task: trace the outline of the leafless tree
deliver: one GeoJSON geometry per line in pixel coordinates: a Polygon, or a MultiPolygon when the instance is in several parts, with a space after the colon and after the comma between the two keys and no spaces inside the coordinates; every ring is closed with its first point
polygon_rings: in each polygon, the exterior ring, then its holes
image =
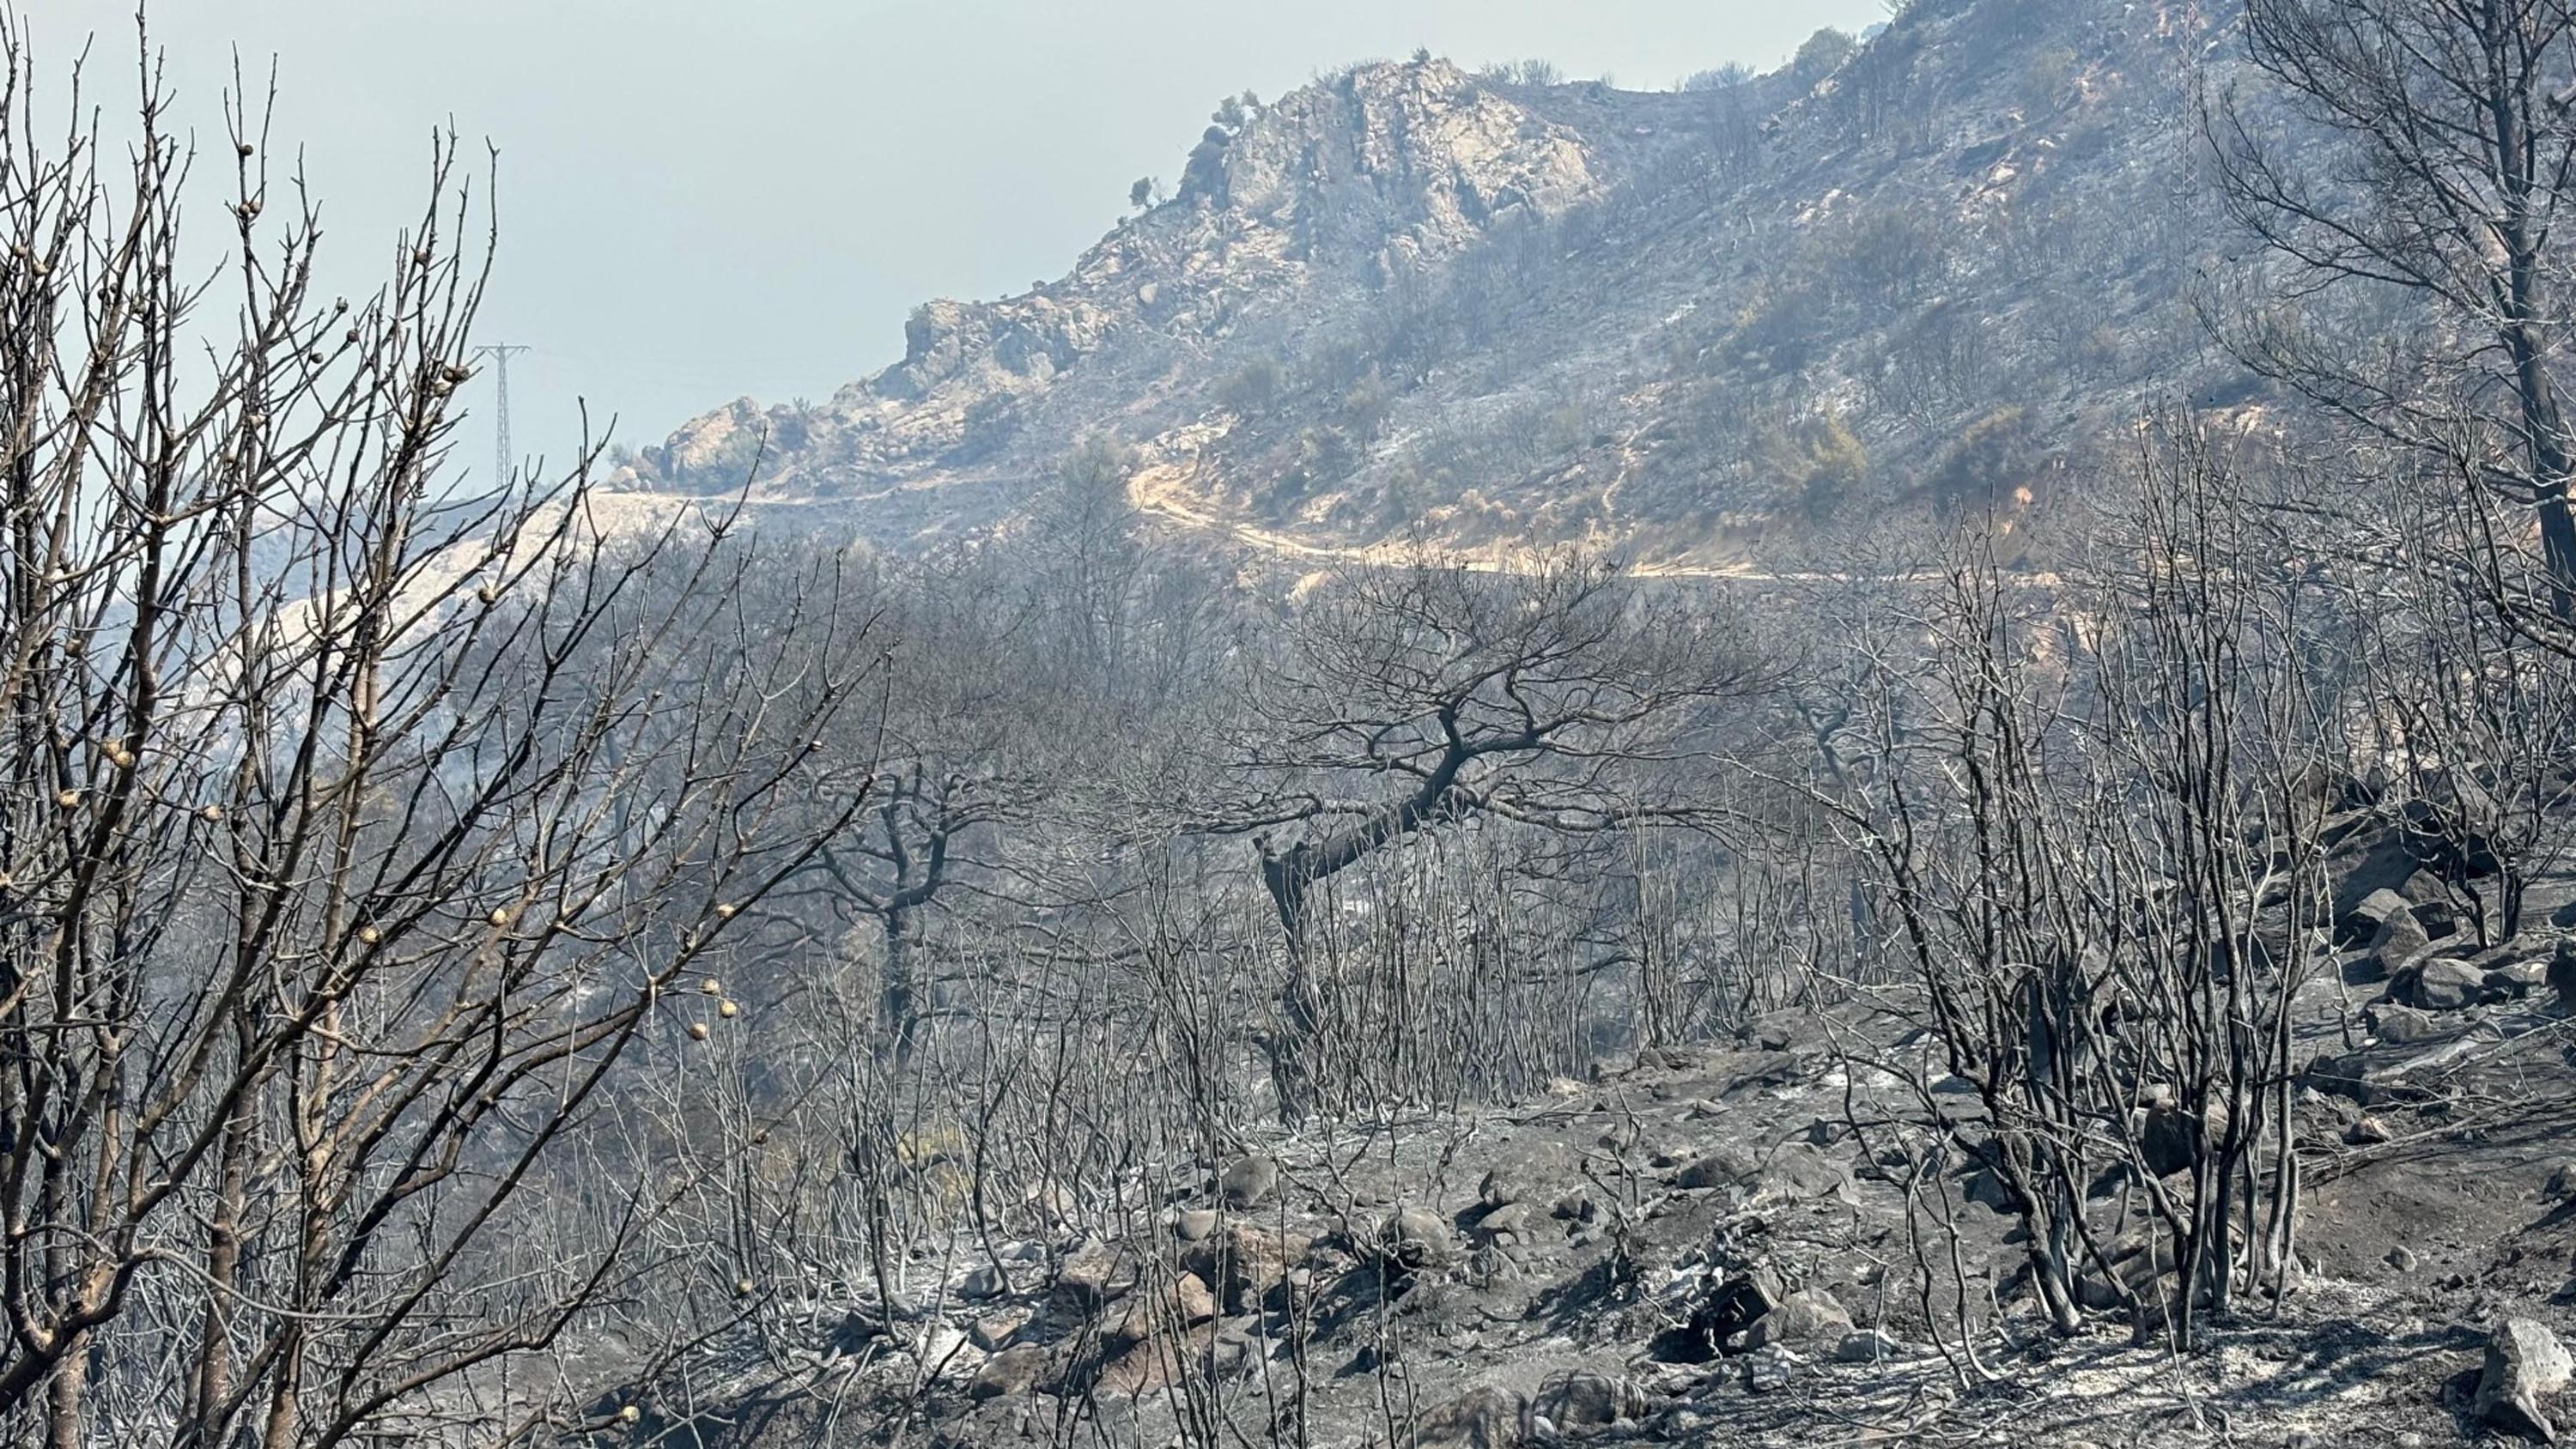
{"type": "Polygon", "coordinates": [[[1494,573],[1437,561],[1343,570],[1286,618],[1284,647],[1251,680],[1241,777],[1255,793],[1203,818],[1202,828],[1252,836],[1290,963],[1273,1057],[1287,1112],[1311,1106],[1304,1060],[1334,990],[1308,952],[1323,886],[1388,846],[1444,824],[1488,816],[1552,832],[1584,832],[1687,812],[1676,771],[1645,775],[1637,766],[1678,760],[1713,707],[1750,696],[1764,681],[1757,657],[1734,611],[1674,592],[1652,593],[1608,560],[1570,555],[1534,560],[1526,570],[1494,573]]]}
{"type": "Polygon", "coordinates": [[[2133,500],[2101,521],[2096,555],[2047,583],[2007,576],[1973,535],[1929,587],[1919,612],[1874,646],[1883,673],[1833,731],[1821,798],[1857,849],[1900,1010],[1919,1011],[1943,1072],[1974,1088],[1979,1112],[1943,1104],[1929,1073],[1891,1054],[1878,1063],[1913,1083],[1935,1154],[1975,1165],[2024,1224],[2030,1283],[2059,1331],[2075,1332],[2086,1308],[2116,1308],[2189,1344],[2195,1315],[2251,1288],[2277,1293],[2289,1261],[2297,1182],[2290,1107],[2292,999],[2324,957],[2324,804],[2311,783],[2327,755],[2334,693],[2311,678],[2322,640],[2336,638],[2318,586],[2258,526],[2240,488],[2187,427],[2165,431],[2145,452],[2133,500]],[[2107,1203],[2096,1189],[2109,1169],[2132,1185],[2107,1203]]]}
{"type": "Polygon", "coordinates": [[[2243,23],[2247,54],[2264,87],[2213,95],[2202,108],[2222,197],[2285,270],[2278,292],[2310,303],[2290,312],[2251,304],[2252,318],[2223,315],[2242,298],[2219,297],[2213,320],[2250,363],[2334,411],[2409,447],[2435,449],[2456,444],[2460,420],[2476,420],[2496,439],[2474,480],[2500,488],[2535,514],[2550,584],[2549,611],[2563,625],[2576,609],[2576,524],[2567,495],[2576,455],[2565,416],[2558,330],[2570,296],[2557,209],[2576,165],[2576,8],[2561,0],[2248,0],[2243,23]]]}
{"type": "MultiPolygon", "coordinates": [[[[848,816],[803,812],[814,742],[865,664],[835,620],[828,576],[807,577],[787,634],[751,628],[728,600],[759,567],[695,513],[622,528],[583,480],[458,497],[441,478],[487,255],[451,137],[435,145],[426,204],[377,295],[350,304],[312,293],[320,230],[296,180],[272,175],[257,98],[230,113],[229,264],[202,281],[180,221],[194,156],[176,136],[148,44],[128,172],[84,106],[50,143],[29,108],[35,69],[14,20],[0,23],[9,86],[0,96],[0,474],[8,564],[0,614],[0,1197],[13,1228],[0,1245],[0,1421],[25,1442],[329,1445],[476,1417],[481,1394],[548,1346],[620,1282],[620,1240],[563,1241],[533,1196],[639,1038],[673,1025],[670,989],[848,816]]],[[[646,1172],[596,1185],[629,1224],[662,1211],[664,1183],[646,1172]]],[[[503,1428],[570,1412],[566,1396],[511,1401],[503,1428]]]]}

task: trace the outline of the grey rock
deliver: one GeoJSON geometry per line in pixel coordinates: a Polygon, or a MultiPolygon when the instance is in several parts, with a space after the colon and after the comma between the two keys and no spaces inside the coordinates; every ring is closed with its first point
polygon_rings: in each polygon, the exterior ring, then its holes
{"type": "Polygon", "coordinates": [[[2377,979],[2394,978],[2424,957],[2432,948],[2431,938],[2412,911],[2395,912],[2381,922],[2367,946],[2367,959],[2374,965],[2377,979]]]}
{"type": "Polygon", "coordinates": [[[2401,1002],[2428,1011],[2454,1011],[2476,1004],[2485,997],[2485,973],[2464,960],[2437,956],[2414,966],[2392,981],[2391,994],[2401,1002]]]}
{"type": "Polygon", "coordinates": [[[2382,1041],[2403,1045],[2420,1044],[2450,1034],[2430,1013],[2417,1008],[2390,1003],[2378,1003],[2364,1009],[2365,1024],[2382,1041]]]}
{"type": "Polygon", "coordinates": [[[1133,1264],[1107,1245],[1094,1240],[1069,1255],[1060,1267],[1056,1281],[1057,1289],[1079,1304],[1095,1306],[1121,1295],[1134,1285],[1133,1264]]]}
{"type": "Polygon", "coordinates": [[[969,1387],[970,1396],[977,1400],[1025,1396],[1038,1390],[1048,1376],[1051,1360],[1046,1350],[1033,1344],[1004,1349],[990,1357],[980,1366],[969,1387]]]}
{"type": "Polygon", "coordinates": [[[2394,915],[2410,912],[2411,904],[2405,896],[2393,889],[2383,887],[2369,892],[2352,910],[2351,915],[2356,919],[2367,922],[2375,932],[2377,927],[2394,915]]]}
{"type": "Polygon", "coordinates": [[[1854,1327],[1850,1314],[1826,1294],[1812,1290],[1793,1293],[1750,1326],[1746,1341],[1749,1348],[1757,1349],[1776,1344],[1808,1346],[1824,1343],[1838,1344],[1854,1327]]]}
{"type": "Polygon", "coordinates": [[[1211,1209],[1188,1209],[1175,1214],[1173,1227],[1175,1235],[1183,1244],[1203,1242],[1214,1235],[1220,1222],[1220,1213],[1211,1209]]]}
{"type": "Polygon", "coordinates": [[[1425,1413],[1413,1427],[1412,1442],[1420,1449],[1514,1449],[1530,1438],[1531,1408],[1521,1395],[1489,1385],[1471,1390],[1425,1413]]]}
{"type": "Polygon", "coordinates": [[[2159,1178],[2188,1169],[2197,1158],[2201,1136],[2195,1131],[2192,1116],[2170,1094],[2153,1098],[2145,1111],[2139,1132],[2141,1152],[2149,1171],[2159,1178]]]}
{"type": "Polygon", "coordinates": [[[1191,1246],[1182,1256],[1182,1266],[1216,1290],[1229,1310],[1248,1312],[1288,1277],[1290,1263],[1306,1253],[1309,1245],[1300,1237],[1278,1233],[1240,1220],[1208,1240],[1191,1246]]]}
{"type": "Polygon", "coordinates": [[[2550,961],[2544,957],[2504,964],[2490,969],[2486,973],[2487,995],[2493,999],[2523,999],[2546,987],[2550,961]]]}
{"type": "Polygon", "coordinates": [[[1009,1291],[1010,1286],[1007,1278],[996,1265],[986,1264],[971,1269],[959,1283],[957,1291],[960,1297],[970,1301],[987,1300],[1001,1296],[1009,1291]]]}
{"type": "Polygon", "coordinates": [[[1753,1393],[1768,1393],[1784,1387],[1794,1379],[1806,1361],[1782,1345],[1772,1344],[1754,1350],[1743,1356],[1746,1388],[1753,1393]]]}
{"type": "Polygon", "coordinates": [[[2553,952],[2546,978],[2562,1012],[2576,1014],[2576,936],[2560,939],[2553,952]]]}
{"type": "Polygon", "coordinates": [[[1227,1206],[1238,1209],[1256,1208],[1269,1202],[1276,1190],[1279,1176],[1276,1160],[1264,1155],[1255,1154],[1242,1158],[1226,1167],[1219,1180],[1220,1196],[1227,1206]]]}
{"type": "Polygon", "coordinates": [[[1800,1142],[1781,1148],[1758,1173],[1758,1190],[1765,1197],[1808,1199],[1828,1196],[1850,1189],[1850,1173],[1813,1147],[1800,1142]]]}
{"type": "Polygon", "coordinates": [[[1122,1311],[1110,1316],[1103,1325],[1101,1336],[1105,1342],[1118,1348],[1144,1342],[1167,1329],[1185,1329],[1205,1323],[1217,1316],[1213,1293],[1197,1275],[1182,1271],[1168,1285],[1130,1295],[1122,1311]]]}
{"type": "Polygon", "coordinates": [[[2497,1429],[2555,1443],[2556,1433],[2543,1408],[2548,1400],[2567,1385],[2576,1365],[2548,1327],[2528,1317],[2511,1317],[2498,1324],[2491,1335],[2474,1405],[2478,1417],[2497,1429]]]}
{"type": "Polygon", "coordinates": [[[999,1310],[976,1319],[969,1329],[969,1339],[977,1348],[989,1353],[996,1353],[1008,1346],[1012,1340],[1033,1318],[1033,1312],[1025,1307],[1012,1307],[999,1310]]]}
{"type": "Polygon", "coordinates": [[[1689,1162],[1674,1177],[1674,1186],[1688,1190],[1700,1190],[1739,1185],[1753,1180],[1761,1171],[1760,1165],[1744,1153],[1728,1148],[1720,1148],[1689,1162]]]}
{"type": "Polygon", "coordinates": [[[2388,1266],[2399,1272],[2412,1272],[2418,1267],[2418,1258],[2410,1249],[2401,1244],[2391,1248],[2384,1259],[2388,1266]]]}
{"type": "Polygon", "coordinates": [[[1849,1364],[1882,1362],[1899,1358],[1905,1355],[1905,1345],[1880,1328],[1858,1329],[1845,1335],[1835,1347],[1832,1357],[1837,1362],[1849,1364]]]}
{"type": "Polygon", "coordinates": [[[2554,1165],[2544,1184],[2544,1191],[2547,1198],[2555,1201],[2576,1197],[2576,1160],[2565,1160],[2554,1165]]]}
{"type": "Polygon", "coordinates": [[[1969,1176],[1963,1188],[1963,1195],[1970,1201],[1986,1207],[1998,1213],[2009,1215],[2018,1212],[2021,1206],[2020,1194],[1990,1165],[1977,1167],[1969,1176]]]}
{"type": "Polygon", "coordinates": [[[1407,1270],[1417,1270],[1445,1265],[1455,1258],[1457,1242],[1448,1224],[1435,1214],[1418,1208],[1402,1208],[1388,1219],[1380,1228],[1380,1245],[1383,1255],[1393,1263],[1407,1270]]]}
{"type": "Polygon", "coordinates": [[[1557,1431],[1595,1429],[1642,1418],[1648,1407],[1646,1394],[1630,1380],[1594,1373],[1579,1372],[1560,1375],[1547,1381],[1530,1402],[1534,1413],[1547,1419],[1557,1431]]]}
{"type": "Polygon", "coordinates": [[[1530,1237],[1531,1210],[1526,1203],[1510,1202],[1495,1207],[1481,1216],[1476,1223],[1476,1230],[1489,1241],[1527,1241],[1530,1237]]]}

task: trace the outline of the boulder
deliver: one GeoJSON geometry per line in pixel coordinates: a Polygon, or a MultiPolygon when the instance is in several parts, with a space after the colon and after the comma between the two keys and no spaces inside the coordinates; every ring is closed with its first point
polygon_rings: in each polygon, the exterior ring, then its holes
{"type": "Polygon", "coordinates": [[[967,1301],[983,1301],[1003,1296],[1011,1289],[1008,1279],[997,1265],[985,1264],[970,1270],[959,1283],[956,1294],[967,1301]]]}
{"type": "Polygon", "coordinates": [[[1210,1239],[1194,1245],[1182,1254],[1181,1266],[1209,1287],[1228,1311],[1249,1312],[1286,1279],[1290,1262],[1306,1250],[1305,1240],[1238,1221],[1210,1239]]]}
{"type": "Polygon", "coordinates": [[[2400,1003],[2428,1011],[2456,1011],[2475,1004],[2486,998],[2485,973],[2466,961],[2448,957],[2436,957],[2421,961],[2393,979],[2389,994],[2400,1003]]]}
{"type": "Polygon", "coordinates": [[[1059,1270],[1056,1281],[1057,1290],[1079,1305],[1095,1307],[1123,1294],[1133,1286],[1135,1279],[1134,1264],[1104,1242],[1093,1240],[1066,1257],[1059,1270]]]}
{"type": "Polygon", "coordinates": [[[1275,1194],[1280,1176],[1276,1160],[1265,1155],[1254,1154],[1239,1159],[1225,1168],[1218,1182],[1220,1197],[1226,1206],[1239,1210],[1257,1208],[1269,1202],[1275,1194]]]}
{"type": "Polygon", "coordinates": [[[2410,911],[2429,937],[2437,942],[2458,934],[2462,924],[2457,905],[2449,888],[2435,875],[2419,869],[2399,889],[2410,911]]]}
{"type": "Polygon", "coordinates": [[[1032,1311],[1025,1307],[1012,1307],[999,1310],[979,1318],[969,1327],[969,1339],[976,1347],[988,1353],[995,1353],[1004,1349],[1019,1332],[1029,1324],[1033,1317],[1032,1311]]]}
{"type": "Polygon", "coordinates": [[[1173,1223],[1174,1236],[1184,1244],[1204,1242],[1215,1234],[1221,1220],[1219,1212],[1212,1209],[1187,1209],[1176,1214],[1173,1223]]]}
{"type": "Polygon", "coordinates": [[[2377,922],[2362,913],[2362,904],[2386,892],[2395,895],[2417,868],[2394,829],[2365,812],[2358,812],[2335,822],[2342,832],[2329,851],[2328,868],[2335,882],[2333,922],[2339,944],[2369,941],[2377,922]]]}
{"type": "Polygon", "coordinates": [[[1476,1231],[1490,1242],[1521,1242],[1530,1240],[1531,1209],[1526,1203],[1510,1202],[1495,1207],[1481,1216],[1476,1223],[1476,1231]]]}
{"type": "Polygon", "coordinates": [[[2327,1096],[2342,1098],[2366,1107],[2389,1103],[2422,1101],[2437,1094],[2431,1081],[2438,1070],[2419,1048],[2380,1042],[2345,1054],[2320,1053],[2300,1073],[2303,1084],[2327,1096]]]}
{"type": "Polygon", "coordinates": [[[1753,1323],[1745,1335],[1748,1350],[1783,1344],[1799,1348],[1838,1344],[1854,1327],[1851,1316],[1839,1303],[1823,1293],[1811,1290],[1793,1293],[1753,1323]]]}
{"type": "Polygon", "coordinates": [[[1419,1208],[1400,1208],[1381,1225],[1379,1236],[1380,1255],[1388,1262],[1408,1272],[1442,1266],[1454,1259],[1457,1244],[1450,1227],[1437,1215],[1419,1208]]]}
{"type": "Polygon", "coordinates": [[[969,1396],[977,1400],[1025,1396],[1039,1390],[1049,1375],[1051,1361],[1047,1350],[1034,1345],[1022,1345],[997,1352],[980,1366],[969,1386],[969,1396]]]}
{"type": "Polygon", "coordinates": [[[1516,1449],[1530,1440],[1530,1407],[1521,1395],[1488,1385],[1471,1390],[1422,1414],[1413,1427],[1412,1442],[1416,1449],[1516,1449]]]}
{"type": "Polygon", "coordinates": [[[1684,1323],[1660,1335],[1651,1351],[1665,1362],[1707,1362],[1718,1357],[1725,1347],[1789,1297],[1777,1277],[1766,1268],[1754,1268],[1726,1277],[1692,1307],[1684,1323]]]}
{"type": "Polygon", "coordinates": [[[2371,891],[2357,902],[2346,915],[2346,928],[2358,931],[2357,939],[2368,940],[2391,916],[2410,912],[2412,903],[2396,889],[2381,887],[2371,891]]]}
{"type": "Polygon", "coordinates": [[[1217,1310],[1212,1291],[1197,1275],[1183,1271],[1170,1284],[1150,1292],[1138,1292],[1127,1297],[1122,1311],[1104,1325],[1102,1337],[1113,1346],[1141,1342],[1167,1329],[1196,1327],[1215,1318],[1217,1310]]]}
{"type": "Polygon", "coordinates": [[[2566,1160],[2555,1163],[2544,1185],[2544,1195],[2547,1200],[2563,1201],[2576,1196],[2576,1160],[2566,1160]]]}
{"type": "Polygon", "coordinates": [[[1213,1324],[1202,1325],[1180,1335],[1159,1337],[1139,1342],[1107,1359],[1091,1387],[1095,1392],[1138,1398],[1164,1391],[1187,1376],[1211,1373],[1225,1374],[1241,1366],[1248,1354],[1248,1343],[1238,1335],[1219,1333],[1213,1324]]]}
{"type": "Polygon", "coordinates": [[[2364,1009],[2365,1024],[2379,1040],[2393,1044],[2412,1045],[2438,1039],[2450,1033],[2431,1015],[2418,1008],[2390,1003],[2378,1003],[2364,1009]]]}
{"type": "Polygon", "coordinates": [[[1795,1143],[1782,1147],[1758,1173],[1758,1196],[1796,1200],[1819,1198],[1849,1192],[1851,1179],[1848,1170],[1809,1144],[1795,1143]]]}
{"type": "Polygon", "coordinates": [[[1771,1344],[1749,1352],[1743,1358],[1746,1389],[1756,1394],[1772,1392],[1790,1383],[1807,1361],[1783,1345],[1771,1344]]]}
{"type": "Polygon", "coordinates": [[[1647,1395],[1628,1379],[1586,1372],[1564,1373],[1548,1380],[1530,1401],[1531,1412],[1549,1421],[1556,1431],[1597,1429],[1642,1418],[1648,1409],[1647,1395]]]}
{"type": "MultiPolygon", "coordinates": [[[[2430,799],[2419,798],[2406,801],[2398,810],[2405,847],[2412,858],[2425,869],[2453,877],[2492,875],[2501,864],[2487,838],[2446,818],[2440,806],[2430,799]]],[[[2470,782],[2455,778],[2450,785],[2455,792],[2470,788],[2470,782]]]]}
{"type": "Polygon", "coordinates": [[[2431,937],[2410,909],[2393,913],[2380,923],[2367,945],[2367,959],[2372,968],[2368,979],[2392,979],[2407,969],[2432,951],[2431,937]]]}
{"type": "Polygon", "coordinates": [[[1212,1291],[1206,1283],[1195,1274],[1183,1272],[1174,1279],[1167,1297],[1167,1302],[1177,1319],[1185,1325],[1194,1326],[1210,1321],[1217,1316],[1217,1308],[1212,1291]]]}
{"type": "Polygon", "coordinates": [[[1478,1199],[1481,1206],[1489,1210],[1525,1200],[1528,1194],[1515,1172],[1499,1165],[1488,1170],[1480,1182],[1478,1199]]]}
{"type": "Polygon", "coordinates": [[[2132,1238],[2113,1244],[2108,1251],[2112,1263],[2107,1274],[2098,1267],[2086,1271],[2077,1279],[2076,1298],[2083,1307],[2104,1313],[2118,1308],[2131,1298],[2153,1305],[2164,1302],[2168,1280],[2177,1273],[2177,1262],[2170,1243],[2158,1240],[2153,1245],[2132,1238]]]}
{"type": "Polygon", "coordinates": [[[2486,974],[2486,995],[2492,1000],[2523,999],[2546,987],[2550,962],[2545,958],[2506,963],[2489,969],[2486,974]]]}
{"type": "Polygon", "coordinates": [[[2497,1429],[2555,1443],[2555,1430],[2544,1410],[2545,1402],[2566,1386],[2576,1365],[2548,1327],[2528,1317],[2511,1317],[2498,1324],[2491,1335],[2474,1404],[2478,1417],[2497,1429]]]}
{"type": "Polygon", "coordinates": [[[2160,1178],[2189,1168],[2197,1158],[2199,1141],[2191,1117],[2168,1090],[2151,1097],[2138,1128],[2142,1157],[2149,1171],[2160,1178]]]}
{"type": "Polygon", "coordinates": [[[1839,1363],[1873,1363],[1889,1361],[1905,1356],[1905,1345],[1881,1328],[1857,1329],[1845,1335],[1835,1347],[1832,1356],[1839,1363]]]}
{"type": "Polygon", "coordinates": [[[2025,1205],[2021,1196],[1991,1164],[1977,1166],[1968,1176],[1963,1188],[1963,1196],[1969,1201],[1986,1207],[2000,1214],[2011,1215],[2019,1213],[2025,1205]]]}
{"type": "Polygon", "coordinates": [[[1720,1148],[1687,1163],[1674,1177],[1674,1186],[1687,1190],[1702,1190],[1740,1185],[1752,1181],[1761,1171],[1761,1165],[1745,1154],[1732,1148],[1720,1148]]]}

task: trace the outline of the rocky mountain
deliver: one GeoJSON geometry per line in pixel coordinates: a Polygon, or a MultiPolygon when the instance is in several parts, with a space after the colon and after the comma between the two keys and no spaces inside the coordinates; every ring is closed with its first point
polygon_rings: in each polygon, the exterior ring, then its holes
{"type": "Polygon", "coordinates": [[[1230,100],[1198,144],[1172,197],[1121,223],[1058,281],[998,301],[926,303],[907,324],[903,360],[809,408],[734,403],[692,421],[637,458],[620,485],[655,492],[731,492],[756,468],[756,499],[834,505],[865,537],[902,545],[1009,517],[1081,438],[1102,433],[1134,448],[1134,500],[1175,520],[1292,552],[1337,552],[1420,538],[1463,549],[1580,539],[1614,543],[1667,568],[1731,568],[1838,515],[1897,504],[2023,506],[2045,495],[2158,400],[2240,403],[2254,390],[2205,338],[2190,299],[2234,239],[2198,182],[2193,86],[2229,63],[2225,0],[1919,0],[1862,44],[1815,43],[1778,73],[1704,75],[1669,93],[1475,74],[1433,57],[1355,67],[1266,106],[1230,100]]]}

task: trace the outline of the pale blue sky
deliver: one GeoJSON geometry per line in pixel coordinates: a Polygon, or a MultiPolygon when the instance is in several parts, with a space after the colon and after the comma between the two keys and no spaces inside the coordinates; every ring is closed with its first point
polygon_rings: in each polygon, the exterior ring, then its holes
{"type": "MultiPolygon", "coordinates": [[[[276,57],[282,92],[278,139],[298,142],[329,213],[332,269],[354,286],[416,202],[428,128],[444,119],[501,147],[502,254],[482,332],[536,349],[513,366],[521,447],[568,447],[576,396],[620,417],[620,441],[650,443],[687,416],[746,392],[766,402],[823,395],[900,357],[902,317],[920,299],[996,295],[1057,274],[1118,215],[1135,176],[1175,177],[1218,97],[1251,88],[1268,99],[1344,62],[1429,48],[1467,63],[1545,55],[1570,74],[1654,87],[1732,59],[1772,66],[1820,25],[1861,26],[1882,17],[1880,0],[1052,0],[152,0],[152,28],[182,89],[179,112],[212,140],[233,46],[255,72],[276,57]]],[[[17,0],[45,59],[59,60],[96,32],[104,82],[128,81],[134,0],[17,0]]],[[[481,467],[490,445],[478,419],[463,458],[481,467]]]]}

